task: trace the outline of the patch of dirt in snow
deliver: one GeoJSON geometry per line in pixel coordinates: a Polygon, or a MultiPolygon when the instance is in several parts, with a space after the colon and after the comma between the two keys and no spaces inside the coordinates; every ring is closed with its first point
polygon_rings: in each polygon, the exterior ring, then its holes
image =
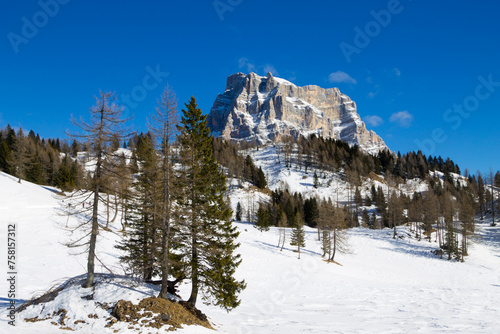
{"type": "Polygon", "coordinates": [[[171,300],[166,300],[152,295],[158,293],[157,287],[122,276],[118,277],[96,273],[96,283],[94,287],[89,289],[82,287],[86,275],[78,276],[67,281],[63,284],[50,290],[41,296],[24,303],[18,310],[21,319],[31,328],[42,326],[49,327],[55,326],[60,330],[76,331],[80,333],[94,333],[98,327],[100,332],[142,332],[154,329],[168,331],[177,330],[185,326],[197,325],[213,329],[207,318],[201,311],[191,308],[184,302],[173,296],[171,300]]]}

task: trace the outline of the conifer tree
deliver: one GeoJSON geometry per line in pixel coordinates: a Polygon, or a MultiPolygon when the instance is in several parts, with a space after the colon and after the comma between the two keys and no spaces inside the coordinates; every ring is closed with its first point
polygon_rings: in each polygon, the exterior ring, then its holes
{"type": "Polygon", "coordinates": [[[159,162],[159,166],[161,171],[159,175],[160,181],[160,190],[161,194],[160,203],[161,240],[161,266],[162,282],[159,297],[166,299],[167,297],[169,270],[169,246],[171,230],[171,221],[173,217],[172,210],[172,199],[174,191],[173,180],[173,165],[174,155],[171,148],[171,142],[175,135],[178,123],[177,98],[172,89],[167,84],[156,108],[156,114],[152,117],[153,123],[149,126],[155,134],[159,141],[159,152],[161,152],[161,158],[159,162]]]}
{"type": "Polygon", "coordinates": [[[482,217],[479,219],[483,220],[484,219],[483,215],[485,207],[485,192],[484,181],[482,176],[480,172],[478,170],[477,175],[478,191],[480,215],[482,217]]]}
{"type": "Polygon", "coordinates": [[[82,130],[83,134],[73,134],[72,138],[82,138],[85,140],[92,141],[93,145],[96,163],[89,190],[92,197],[92,213],[89,222],[91,226],[90,237],[88,244],[87,277],[83,287],[88,288],[92,287],[94,283],[94,265],[96,254],[95,252],[99,225],[98,218],[99,203],[102,199],[99,193],[106,190],[104,160],[111,158],[110,153],[106,149],[114,134],[119,134],[120,139],[126,134],[127,130],[123,129],[123,125],[126,120],[122,118],[122,108],[115,103],[117,97],[112,93],[99,91],[99,97],[96,97],[96,105],[90,109],[90,122],[86,124],[83,120],[78,122],[74,120],[74,124],[82,130]]]}
{"type": "Polygon", "coordinates": [[[302,215],[299,210],[297,210],[294,217],[294,222],[295,226],[292,230],[290,245],[295,246],[297,247],[298,257],[300,260],[301,248],[305,247],[305,240],[304,221],[302,217],[302,215]]]}
{"type": "Polygon", "coordinates": [[[159,172],[158,165],[159,160],[150,137],[141,133],[135,146],[134,150],[140,170],[132,187],[131,199],[127,202],[127,217],[126,217],[128,228],[125,239],[121,242],[118,248],[124,251],[124,255],[119,259],[123,262],[137,275],[146,281],[151,280],[159,271],[160,230],[159,221],[159,207],[158,203],[160,197],[158,179],[159,172]]]}
{"type": "Polygon", "coordinates": [[[2,171],[6,173],[11,173],[10,168],[10,164],[12,160],[12,156],[11,151],[8,146],[7,141],[0,137],[0,171],[2,171]]]}
{"type": "Polygon", "coordinates": [[[14,146],[14,150],[12,155],[13,159],[13,163],[14,169],[13,171],[18,178],[18,183],[21,183],[21,179],[26,177],[26,173],[27,165],[29,159],[29,155],[26,138],[25,137],[22,128],[20,128],[15,139],[14,146]]]}
{"type": "Polygon", "coordinates": [[[257,211],[257,219],[255,223],[255,227],[261,232],[269,230],[269,226],[270,224],[269,220],[268,211],[265,206],[261,203],[257,211]]]}
{"type": "Polygon", "coordinates": [[[216,304],[229,311],[239,305],[238,295],[245,287],[244,281],[239,281],[234,278],[234,272],[241,262],[240,255],[235,253],[237,246],[236,239],[239,234],[233,226],[230,219],[231,211],[223,200],[223,196],[226,189],[225,178],[213,155],[213,138],[207,125],[206,117],[198,107],[195,98],[192,97],[183,112],[178,140],[180,144],[179,154],[181,166],[176,183],[182,190],[182,196],[176,196],[180,217],[184,222],[184,226],[179,226],[178,237],[182,236],[183,253],[189,268],[187,276],[191,281],[191,294],[187,302],[191,307],[195,307],[200,290],[204,292],[204,302],[216,304]]]}
{"type": "Polygon", "coordinates": [[[242,217],[242,209],[240,201],[239,203],[238,201],[236,211],[236,215],[235,219],[238,221],[241,221],[242,217]]]}

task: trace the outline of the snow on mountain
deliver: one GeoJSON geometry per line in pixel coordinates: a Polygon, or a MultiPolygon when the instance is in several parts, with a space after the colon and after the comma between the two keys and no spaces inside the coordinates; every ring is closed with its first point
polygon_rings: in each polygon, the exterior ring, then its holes
{"type": "MultiPolygon", "coordinates": [[[[500,274],[500,233],[486,221],[476,224],[479,237],[471,247],[470,254],[465,263],[441,260],[430,252],[438,246],[433,242],[414,240],[406,227],[400,227],[399,232],[405,238],[392,240],[392,231],[357,228],[348,230],[350,253],[335,256],[340,265],[323,262],[316,230],[306,227],[306,245],[299,260],[288,243],[282,253],[277,246],[278,234],[276,228],[261,233],[248,222],[235,223],[240,232],[239,241],[243,261],[235,275],[247,281],[247,289],[241,294],[241,305],[229,314],[214,306],[198,305],[209,317],[219,333],[409,333],[494,333],[500,330],[498,319],[500,292],[498,281],[500,274]]],[[[0,172],[0,240],[7,240],[7,224],[15,223],[18,230],[17,261],[18,265],[17,298],[18,303],[67,279],[85,272],[86,254],[70,255],[76,251],[67,248],[62,244],[75,237],[65,227],[68,219],[63,210],[67,203],[51,189],[26,182],[19,184],[15,178],[0,172]]],[[[49,311],[70,303],[73,314],[67,324],[81,333],[136,333],[141,331],[121,324],[109,328],[102,328],[108,313],[98,309],[93,302],[81,299],[81,288],[73,287],[44,307],[49,311]],[[85,320],[88,325],[74,324],[77,319],[85,320]],[[88,314],[98,313],[98,319],[89,319],[88,314]]],[[[302,187],[313,195],[310,176],[305,177],[292,169],[288,175],[272,167],[273,152],[272,147],[252,153],[257,164],[270,167],[265,170],[274,188],[281,179],[293,189],[302,187]]],[[[114,301],[120,298],[128,298],[133,301],[157,293],[154,287],[143,285],[129,286],[119,279],[114,283],[99,286],[95,294],[96,301],[114,301]]],[[[111,227],[111,232],[99,231],[98,257],[117,274],[123,273],[117,260],[119,253],[114,247],[121,235],[116,231],[120,228],[118,220],[111,227]]],[[[49,322],[28,323],[21,320],[25,317],[32,317],[45,311],[39,306],[17,316],[15,333],[67,333],[49,322]]],[[[0,285],[2,309],[0,316],[0,333],[12,332],[12,327],[6,322],[7,284],[5,278],[0,285]]],[[[234,207],[238,201],[249,204],[247,190],[239,188],[234,181],[228,195],[234,207]]],[[[213,333],[213,331],[200,327],[185,327],[179,333],[213,333]]],[[[185,297],[190,294],[187,282],[180,287],[180,294],[185,297]]],[[[267,195],[254,190],[255,201],[265,200],[267,195]]],[[[0,259],[1,268],[7,268],[6,255],[0,259]]],[[[325,184],[317,192],[332,193],[325,184]]],[[[101,265],[97,263],[97,271],[107,272],[101,265]]],[[[345,191],[340,191],[339,198],[346,198],[345,191]]],[[[77,223],[70,216],[68,226],[77,223]]]]}
{"type": "Polygon", "coordinates": [[[349,143],[359,145],[362,150],[371,153],[376,153],[387,148],[382,139],[372,131],[368,131],[358,115],[355,102],[336,88],[324,89],[314,85],[299,87],[286,80],[273,77],[270,72],[265,78],[252,73],[248,74],[238,73],[228,77],[225,92],[217,97],[208,117],[208,124],[215,136],[220,136],[229,140],[240,140],[255,141],[260,144],[278,140],[283,136],[307,136],[314,134],[328,138],[340,139],[349,143]]]}
{"type": "MultiPolygon", "coordinates": [[[[292,168],[286,168],[283,155],[284,149],[282,144],[276,144],[263,146],[258,149],[251,149],[244,153],[250,155],[257,166],[262,168],[267,180],[268,186],[271,190],[284,189],[289,189],[291,193],[297,192],[302,194],[305,198],[316,197],[323,199],[331,198],[334,203],[338,201],[341,205],[346,204],[349,200],[349,191],[352,202],[353,188],[345,179],[345,175],[341,172],[334,173],[327,171],[323,171],[311,169],[306,173],[304,169],[298,170],[295,162],[292,168]],[[316,170],[318,176],[319,186],[315,189],[313,177],[316,170]]],[[[424,180],[418,179],[408,179],[405,184],[401,184],[396,187],[389,185],[390,192],[394,191],[398,194],[401,192],[410,197],[416,192],[422,192],[428,190],[428,185],[424,180]]],[[[376,188],[380,186],[386,191],[387,185],[382,176],[378,176],[378,180],[363,177],[361,186],[359,188],[362,196],[371,195],[371,188],[373,184],[376,188]]],[[[296,155],[292,155],[296,160],[296,155]]]]}

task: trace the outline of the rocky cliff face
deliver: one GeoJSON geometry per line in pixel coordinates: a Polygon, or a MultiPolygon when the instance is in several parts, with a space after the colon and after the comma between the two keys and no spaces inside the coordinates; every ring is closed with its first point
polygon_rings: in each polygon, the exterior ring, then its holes
{"type": "Polygon", "coordinates": [[[228,140],[255,140],[260,144],[278,140],[283,136],[290,135],[296,137],[300,135],[308,136],[314,134],[328,138],[340,139],[351,144],[358,144],[362,150],[372,153],[388,148],[383,141],[374,131],[368,131],[357,113],[355,102],[335,88],[325,89],[314,85],[299,87],[283,79],[273,77],[270,72],[265,78],[252,73],[248,74],[238,73],[228,76],[225,94],[219,94],[215,101],[208,118],[208,124],[212,131],[214,136],[220,136],[228,140]]]}

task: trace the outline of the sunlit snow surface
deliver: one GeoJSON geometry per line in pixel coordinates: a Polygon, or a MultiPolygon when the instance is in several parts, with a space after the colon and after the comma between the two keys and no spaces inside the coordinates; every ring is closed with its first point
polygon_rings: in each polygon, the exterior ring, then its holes
{"type": "MultiPolygon", "coordinates": [[[[219,333],[496,333],[500,331],[500,227],[492,227],[486,222],[476,224],[479,237],[471,247],[470,254],[465,263],[442,260],[430,253],[437,247],[435,242],[418,241],[410,237],[408,228],[400,228],[399,232],[404,238],[392,239],[392,230],[349,229],[350,254],[337,254],[336,259],[342,266],[322,261],[316,230],[307,228],[307,244],[299,260],[288,244],[282,252],[277,248],[278,236],[276,229],[261,233],[250,224],[238,222],[240,249],[243,259],[236,276],[246,280],[248,287],[241,295],[241,306],[229,313],[212,306],[198,305],[210,318],[219,333]]],[[[15,178],[0,172],[0,239],[3,246],[7,238],[7,224],[15,222],[18,230],[18,268],[17,297],[19,302],[85,272],[86,254],[70,256],[77,251],[62,245],[82,234],[70,234],[66,228],[67,215],[58,215],[63,200],[49,189],[26,182],[19,184],[15,178]]],[[[8,325],[5,308],[8,304],[6,275],[7,255],[0,257],[0,265],[4,273],[0,286],[2,309],[0,316],[0,333],[68,333],[49,323],[25,323],[18,314],[15,329],[8,325]]],[[[117,274],[123,273],[117,259],[118,250],[113,247],[120,238],[119,217],[111,227],[113,233],[101,231],[99,235],[98,257],[117,274]]],[[[148,294],[155,294],[156,290],[146,285],[120,290],[116,283],[100,287],[99,295],[111,302],[119,298],[128,297],[135,301],[148,294]]],[[[70,301],[75,314],[74,319],[81,318],[89,322],[88,314],[98,312],[89,308],[88,300],[79,305],[78,288],[74,287],[66,292],[66,300],[56,300],[49,307],[54,309],[70,301]]],[[[234,208],[239,200],[246,207],[248,203],[265,199],[265,195],[256,192],[250,202],[248,193],[233,182],[230,197],[234,208]]],[[[124,325],[103,329],[103,319],[77,333],[112,333],[116,328],[121,333],[138,333],[124,325]]],[[[290,188],[302,187],[312,193],[312,179],[303,179],[297,171],[285,175],[290,188]]],[[[183,333],[213,333],[213,331],[199,327],[190,327],[179,331],[183,333]]],[[[253,156],[259,166],[271,159],[261,150],[253,156]]],[[[282,180],[278,176],[281,172],[266,168],[272,182],[282,180]]],[[[181,295],[186,298],[190,291],[187,283],[181,287],[181,295]]],[[[313,190],[327,195],[332,191],[326,187],[322,190],[313,190]]],[[[101,265],[97,263],[97,271],[107,272],[101,265]]],[[[69,227],[77,222],[70,218],[69,227]]],[[[32,309],[26,316],[35,314],[32,309]]]]}

